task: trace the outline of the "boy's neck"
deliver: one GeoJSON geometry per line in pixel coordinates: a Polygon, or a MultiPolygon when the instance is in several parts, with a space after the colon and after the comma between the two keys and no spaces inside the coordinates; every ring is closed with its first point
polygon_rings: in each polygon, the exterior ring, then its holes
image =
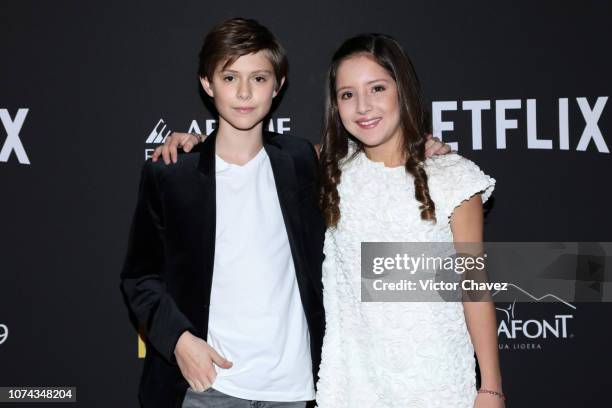
{"type": "Polygon", "coordinates": [[[240,130],[235,128],[220,117],[218,130],[215,143],[215,153],[226,162],[238,165],[244,165],[257,155],[263,146],[263,122],[261,122],[254,127],[248,130],[240,130]]]}

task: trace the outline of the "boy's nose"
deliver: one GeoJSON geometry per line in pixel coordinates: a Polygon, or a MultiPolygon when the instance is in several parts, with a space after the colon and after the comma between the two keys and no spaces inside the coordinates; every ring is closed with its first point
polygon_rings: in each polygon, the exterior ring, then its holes
{"type": "Polygon", "coordinates": [[[246,84],[242,84],[238,89],[237,97],[242,100],[246,100],[250,99],[251,95],[250,89],[248,85],[246,84]]]}

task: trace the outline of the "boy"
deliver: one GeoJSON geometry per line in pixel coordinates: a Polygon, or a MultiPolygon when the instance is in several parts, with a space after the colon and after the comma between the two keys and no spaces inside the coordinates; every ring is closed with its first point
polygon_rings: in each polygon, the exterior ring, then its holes
{"type": "Polygon", "coordinates": [[[263,121],[285,80],[287,61],[284,51],[274,36],[254,20],[232,19],[217,25],[206,37],[200,53],[199,75],[203,89],[213,100],[219,115],[217,130],[193,151],[183,155],[171,166],[150,162],[145,162],[121,283],[126,300],[149,344],[138,395],[143,407],[304,407],[305,401],[314,399],[314,383],[319,364],[324,327],[321,280],[322,247],[325,226],[317,207],[317,157],[312,145],[304,139],[263,132],[263,121]]]}

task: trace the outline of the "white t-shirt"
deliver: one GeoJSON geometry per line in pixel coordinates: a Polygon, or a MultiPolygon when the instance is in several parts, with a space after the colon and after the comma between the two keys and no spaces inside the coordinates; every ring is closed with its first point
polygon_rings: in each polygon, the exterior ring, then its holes
{"type": "Polygon", "coordinates": [[[211,387],[226,394],[243,399],[285,402],[311,400],[315,398],[310,351],[310,338],[298,288],[294,265],[269,158],[263,148],[256,156],[243,166],[227,163],[216,155],[216,234],[214,268],[211,296],[207,342],[234,365],[229,370],[216,367],[218,376],[211,387]]]}

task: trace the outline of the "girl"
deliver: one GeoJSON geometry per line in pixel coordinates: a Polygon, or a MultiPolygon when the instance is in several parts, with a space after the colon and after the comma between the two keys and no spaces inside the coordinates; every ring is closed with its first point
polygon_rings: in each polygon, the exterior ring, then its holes
{"type": "Polygon", "coordinates": [[[325,128],[320,160],[322,169],[321,206],[328,228],[325,236],[323,275],[326,327],[318,385],[317,403],[320,408],[356,407],[503,407],[503,398],[497,351],[496,323],[493,304],[488,302],[361,303],[361,242],[482,242],[483,218],[482,204],[491,194],[495,181],[486,175],[472,162],[455,154],[425,160],[425,136],[428,127],[418,79],[411,62],[396,41],[386,35],[368,34],[348,39],[334,54],[328,76],[325,128]],[[476,392],[474,350],[478,359],[482,378],[481,389],[476,392]]]}

